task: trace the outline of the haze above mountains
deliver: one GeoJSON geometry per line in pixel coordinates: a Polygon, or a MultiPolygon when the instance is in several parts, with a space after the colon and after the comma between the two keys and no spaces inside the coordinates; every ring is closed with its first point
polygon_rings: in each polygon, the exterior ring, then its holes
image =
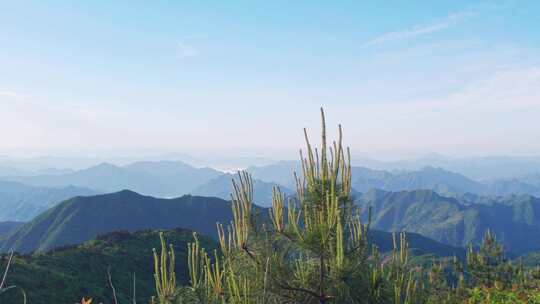
{"type": "MultiPolygon", "coordinates": [[[[0,176],[13,176],[52,175],[67,173],[92,167],[103,163],[107,163],[122,166],[138,162],[178,161],[197,168],[208,167],[221,171],[231,172],[250,167],[263,167],[280,163],[280,159],[271,159],[263,157],[233,157],[201,156],[197,157],[182,153],[171,153],[159,155],[139,157],[71,157],[48,156],[19,158],[0,155],[0,176]]],[[[510,178],[540,172],[540,156],[521,157],[515,156],[500,156],[466,157],[461,158],[449,157],[435,153],[431,153],[421,157],[386,161],[354,155],[352,157],[352,165],[374,169],[391,171],[398,170],[418,170],[428,166],[441,168],[464,175],[472,179],[483,180],[510,178]]],[[[291,161],[283,161],[287,163],[291,161]]]]}

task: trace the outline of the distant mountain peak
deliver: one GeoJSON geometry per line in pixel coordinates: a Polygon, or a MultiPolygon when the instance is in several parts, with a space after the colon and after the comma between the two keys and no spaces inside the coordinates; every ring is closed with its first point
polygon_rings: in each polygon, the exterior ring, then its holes
{"type": "Polygon", "coordinates": [[[94,166],[92,167],[94,168],[117,168],[119,167],[111,163],[107,162],[103,162],[98,164],[94,166]]]}

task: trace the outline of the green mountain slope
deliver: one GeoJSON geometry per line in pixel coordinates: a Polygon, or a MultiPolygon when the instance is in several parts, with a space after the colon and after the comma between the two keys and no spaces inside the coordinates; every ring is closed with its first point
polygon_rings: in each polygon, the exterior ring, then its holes
{"type": "Polygon", "coordinates": [[[228,202],[218,198],[200,197],[189,195],[174,199],[160,199],[141,195],[131,191],[125,190],[116,193],[86,197],[75,197],[60,204],[37,217],[23,226],[3,242],[1,250],[6,251],[12,248],[20,252],[41,251],[64,245],[79,244],[100,234],[118,230],[134,231],[144,229],[167,229],[179,227],[194,230],[206,235],[216,235],[216,222],[228,223],[231,219],[230,207],[228,202]]]}
{"type": "Polygon", "coordinates": [[[31,186],[16,182],[4,181],[0,181],[0,221],[29,221],[42,212],[58,203],[75,196],[92,195],[98,194],[100,192],[86,188],[69,186],[61,187],[43,187],[31,186]]]}
{"type": "MultiPolygon", "coordinates": [[[[94,299],[93,303],[112,303],[112,295],[107,276],[107,270],[110,269],[112,280],[116,290],[119,303],[133,303],[132,296],[133,275],[135,272],[136,284],[136,298],[138,303],[149,303],[151,295],[155,295],[153,272],[153,263],[152,248],[160,249],[158,231],[140,231],[135,233],[121,232],[115,232],[100,236],[96,239],[88,241],[81,245],[67,247],[45,253],[30,255],[16,256],[7,280],[8,284],[23,287],[28,296],[28,303],[37,304],[62,303],[78,303],[82,297],[90,297],[94,299]]],[[[180,284],[187,284],[187,243],[192,241],[192,231],[176,229],[165,232],[166,241],[174,246],[176,258],[176,271],[177,279],[180,284]]],[[[0,303],[22,303],[19,295],[16,291],[2,295],[0,303]]],[[[201,235],[202,246],[211,250],[217,245],[214,241],[201,235]]]]}
{"type": "Polygon", "coordinates": [[[464,204],[455,198],[442,196],[431,190],[424,190],[389,192],[381,190],[372,190],[364,194],[357,195],[356,202],[363,210],[363,214],[367,219],[367,211],[371,206],[372,214],[372,224],[374,228],[386,231],[404,231],[415,232],[438,241],[456,246],[466,246],[470,241],[474,244],[479,244],[485,231],[489,229],[493,231],[508,250],[516,254],[521,254],[531,251],[540,250],[540,199],[530,196],[511,196],[504,199],[493,200],[489,203],[464,204]]]}
{"type": "Polygon", "coordinates": [[[536,181],[534,181],[532,176],[528,176],[524,177],[507,179],[502,179],[485,182],[488,188],[487,192],[496,195],[521,194],[529,194],[537,196],[540,196],[540,186],[536,184],[536,181]]]}
{"type": "Polygon", "coordinates": [[[4,222],[0,222],[0,240],[6,237],[24,225],[24,222],[8,221],[4,222]]]}

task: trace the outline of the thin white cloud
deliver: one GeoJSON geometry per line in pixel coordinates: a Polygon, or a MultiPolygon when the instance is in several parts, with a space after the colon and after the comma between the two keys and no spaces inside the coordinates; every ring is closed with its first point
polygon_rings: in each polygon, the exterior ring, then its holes
{"type": "Polygon", "coordinates": [[[195,57],[199,55],[199,51],[192,46],[183,42],[181,42],[177,44],[177,48],[176,55],[178,59],[183,59],[188,58],[195,57]]]}
{"type": "Polygon", "coordinates": [[[527,67],[507,69],[496,71],[461,87],[450,93],[427,100],[415,100],[385,103],[374,103],[362,106],[366,109],[387,114],[389,107],[398,116],[406,116],[419,114],[436,113],[457,114],[463,111],[472,112],[477,111],[480,117],[482,112],[496,112],[503,113],[507,111],[535,109],[540,111],[540,66],[531,66],[527,67]]]}
{"type": "Polygon", "coordinates": [[[390,32],[385,33],[371,40],[364,44],[364,47],[370,46],[377,45],[389,42],[397,41],[414,38],[419,36],[436,32],[446,29],[460,21],[474,14],[470,11],[464,11],[462,12],[454,13],[449,15],[442,19],[434,23],[425,25],[416,25],[407,29],[390,32]]]}

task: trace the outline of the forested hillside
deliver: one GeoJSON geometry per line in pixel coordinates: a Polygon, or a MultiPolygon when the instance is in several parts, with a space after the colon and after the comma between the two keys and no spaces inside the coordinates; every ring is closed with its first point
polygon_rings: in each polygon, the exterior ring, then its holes
{"type": "Polygon", "coordinates": [[[223,199],[193,196],[185,196],[174,199],[160,199],[141,195],[134,192],[125,190],[120,192],[109,194],[86,197],[78,197],[65,201],[22,226],[1,243],[3,251],[13,249],[20,252],[41,251],[65,245],[78,244],[91,239],[100,234],[119,230],[134,231],[144,229],[168,229],[180,227],[197,231],[203,235],[216,236],[215,226],[217,222],[228,223],[231,219],[230,204],[223,199]]]}

